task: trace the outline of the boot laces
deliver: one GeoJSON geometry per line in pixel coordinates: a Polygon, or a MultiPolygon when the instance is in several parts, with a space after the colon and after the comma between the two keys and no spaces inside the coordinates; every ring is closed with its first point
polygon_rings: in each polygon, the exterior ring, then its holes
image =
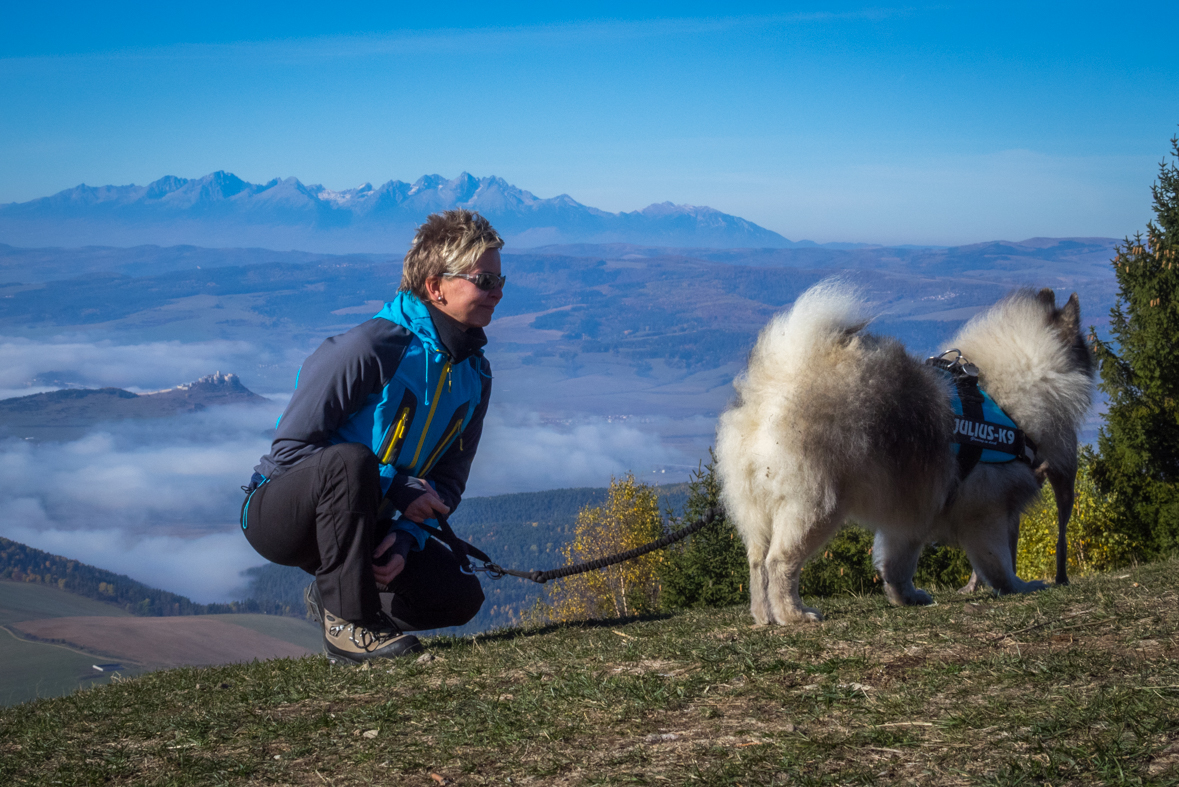
{"type": "Polygon", "coordinates": [[[350,641],[358,647],[366,651],[371,651],[402,635],[400,630],[382,610],[380,614],[380,620],[378,627],[374,628],[348,623],[350,641]]]}

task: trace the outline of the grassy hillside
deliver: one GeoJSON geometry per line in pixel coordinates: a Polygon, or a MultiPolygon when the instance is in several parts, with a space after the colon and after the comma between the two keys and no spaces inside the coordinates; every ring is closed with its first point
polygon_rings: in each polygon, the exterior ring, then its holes
{"type": "Polygon", "coordinates": [[[827,623],[797,628],[752,626],[746,610],[733,609],[427,641],[429,655],[372,668],[331,668],[320,658],[161,672],[60,698],[0,710],[0,783],[11,784],[449,784],[929,784],[1177,784],[1179,773],[1179,561],[1077,580],[1075,585],[1011,599],[936,593],[937,607],[892,610],[879,596],[822,600],[827,623]]]}
{"type": "Polygon", "coordinates": [[[92,615],[103,616],[128,616],[130,613],[115,605],[92,599],[52,586],[22,582],[0,581],[0,625],[35,619],[92,615]]]}

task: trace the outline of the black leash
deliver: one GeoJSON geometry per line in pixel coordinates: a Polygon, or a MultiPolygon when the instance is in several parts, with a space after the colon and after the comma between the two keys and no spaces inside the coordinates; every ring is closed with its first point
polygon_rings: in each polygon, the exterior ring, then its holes
{"type": "Polygon", "coordinates": [[[484,552],[459,538],[454,532],[445,517],[438,517],[440,529],[422,524],[418,525],[447,545],[460,559],[463,569],[469,573],[479,571],[486,572],[491,579],[498,580],[505,576],[512,576],[543,584],[552,579],[562,578],[600,569],[636,558],[656,550],[664,548],[697,532],[712,522],[719,514],[719,510],[711,506],[699,520],[666,535],[655,541],[618,554],[570,566],[544,571],[521,571],[502,567],[492,561],[484,552]],[[473,556],[485,564],[480,567],[471,566],[468,555],[473,556]]]}

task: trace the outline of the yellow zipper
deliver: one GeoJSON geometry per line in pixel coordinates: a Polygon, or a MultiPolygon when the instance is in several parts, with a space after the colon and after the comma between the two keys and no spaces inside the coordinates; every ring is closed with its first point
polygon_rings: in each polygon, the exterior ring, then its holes
{"type": "Polygon", "coordinates": [[[434,451],[427,460],[421,471],[423,476],[429,473],[437,459],[439,459],[443,450],[453,438],[456,433],[462,428],[462,419],[458,419],[453,425],[444,435],[434,451]]]}
{"type": "Polygon", "coordinates": [[[408,428],[408,416],[411,408],[405,407],[402,410],[392,438],[384,455],[380,460],[382,464],[390,464],[396,458],[394,454],[396,449],[400,448],[400,444],[408,428]]]}
{"type": "Polygon", "coordinates": [[[434,414],[439,400],[443,383],[446,379],[450,368],[450,361],[448,360],[444,365],[438,383],[432,403],[415,452],[411,466],[416,468],[418,460],[434,414]]]}

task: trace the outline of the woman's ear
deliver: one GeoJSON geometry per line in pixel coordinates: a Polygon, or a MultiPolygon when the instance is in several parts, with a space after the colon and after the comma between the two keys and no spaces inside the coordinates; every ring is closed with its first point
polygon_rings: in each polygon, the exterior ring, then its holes
{"type": "Polygon", "coordinates": [[[428,276],[424,283],[427,296],[427,300],[431,302],[441,302],[443,298],[441,288],[441,276],[428,276]]]}

